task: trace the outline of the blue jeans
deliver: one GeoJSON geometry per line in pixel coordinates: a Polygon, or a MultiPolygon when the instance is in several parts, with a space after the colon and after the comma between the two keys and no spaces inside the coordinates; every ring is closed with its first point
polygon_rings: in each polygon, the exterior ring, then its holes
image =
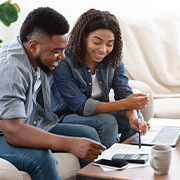
{"type": "MultiPolygon", "coordinates": [[[[20,170],[25,171],[30,174],[32,180],[59,180],[61,179],[57,168],[57,162],[54,156],[51,151],[52,150],[44,150],[28,148],[25,148],[13,146],[8,144],[3,136],[0,136],[0,158],[6,159],[6,160],[10,162],[16,167],[20,170]]],[[[58,124],[53,128],[52,128],[50,132],[52,133],[69,136],[78,137],[86,137],[94,140],[100,142],[99,136],[94,128],[83,125],[63,124],[58,124]]],[[[89,163],[89,162],[79,158],[80,163],[81,167],[83,167],[89,163]]]]}
{"type": "MultiPolygon", "coordinates": [[[[99,114],[91,116],[82,116],[75,114],[66,115],[63,119],[63,123],[82,124],[90,126],[96,129],[100,138],[102,144],[108,148],[113,144],[117,141],[116,140],[117,136],[120,132],[121,134],[120,142],[122,142],[137,132],[136,130],[130,128],[129,120],[124,116],[123,116],[116,112],[112,112],[114,113],[100,114],[99,114]]],[[[139,113],[138,116],[139,118],[143,118],[141,113],[139,113]]]]}
{"type": "MultiPolygon", "coordinates": [[[[129,122],[129,120],[124,116],[123,116],[116,112],[112,112],[114,113],[110,113],[116,118],[118,125],[118,133],[122,134],[121,135],[120,139],[120,143],[124,141],[136,133],[137,133],[137,131],[131,128],[129,122]]],[[[143,119],[144,119],[141,113],[139,111],[138,113],[138,118],[143,119]]]]}
{"type": "Polygon", "coordinates": [[[64,117],[62,122],[65,123],[78,124],[82,124],[90,126],[94,128],[97,132],[100,138],[101,143],[107,148],[111,147],[116,141],[116,138],[118,134],[118,125],[115,117],[111,114],[99,114],[91,116],[82,116],[75,114],[69,114],[71,115],[67,115],[64,117]]]}

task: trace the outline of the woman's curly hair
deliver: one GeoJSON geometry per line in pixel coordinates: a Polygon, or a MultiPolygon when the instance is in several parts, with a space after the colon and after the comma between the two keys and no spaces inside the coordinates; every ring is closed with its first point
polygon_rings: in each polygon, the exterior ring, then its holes
{"type": "Polygon", "coordinates": [[[70,31],[68,49],[71,51],[74,57],[74,67],[77,68],[81,66],[81,65],[85,60],[86,51],[86,47],[85,38],[87,38],[89,34],[90,33],[98,29],[107,29],[112,31],[114,35],[115,39],[114,43],[114,47],[111,53],[103,59],[103,67],[106,69],[109,63],[111,62],[111,65],[114,69],[120,62],[121,64],[122,50],[122,46],[123,46],[120,27],[117,18],[112,14],[108,11],[102,11],[94,9],[90,9],[79,17],[71,32],[70,31]]]}

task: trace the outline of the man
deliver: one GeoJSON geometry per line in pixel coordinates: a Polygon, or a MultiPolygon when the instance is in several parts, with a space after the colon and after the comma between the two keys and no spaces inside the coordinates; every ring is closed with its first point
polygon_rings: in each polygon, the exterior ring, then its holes
{"type": "MultiPolygon", "coordinates": [[[[68,42],[67,34],[69,27],[68,23],[64,17],[53,9],[46,7],[41,7],[30,12],[23,23],[20,32],[20,36],[4,45],[0,50],[0,78],[0,130],[1,134],[0,139],[0,157],[5,159],[12,163],[20,170],[28,172],[33,180],[39,180],[43,179],[50,180],[59,180],[60,176],[57,167],[56,161],[51,151],[65,151],[70,152],[78,157],[88,161],[92,161],[100,155],[101,151],[105,149],[100,143],[99,137],[96,131],[90,127],[81,125],[65,124],[58,124],[58,119],[56,115],[50,112],[50,94],[49,79],[59,61],[65,58],[64,52],[68,42]]],[[[87,162],[82,160],[81,167],[87,162]]]]}

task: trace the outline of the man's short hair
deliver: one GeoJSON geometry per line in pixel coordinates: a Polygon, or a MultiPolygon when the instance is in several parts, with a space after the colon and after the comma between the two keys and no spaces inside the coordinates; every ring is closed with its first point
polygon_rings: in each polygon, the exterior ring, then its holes
{"type": "Polygon", "coordinates": [[[22,42],[22,43],[27,42],[28,42],[33,34],[38,32],[50,37],[50,38],[54,35],[62,35],[66,34],[69,30],[69,26],[68,22],[65,17],[53,9],[49,7],[40,7],[36,9],[35,9],[29,13],[24,21],[20,30],[20,38],[22,42]]]}

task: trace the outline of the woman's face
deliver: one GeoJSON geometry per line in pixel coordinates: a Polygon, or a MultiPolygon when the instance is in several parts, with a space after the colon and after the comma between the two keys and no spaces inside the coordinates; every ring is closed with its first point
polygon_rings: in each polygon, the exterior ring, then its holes
{"type": "Polygon", "coordinates": [[[113,33],[111,30],[103,29],[99,29],[94,31],[89,34],[86,40],[86,50],[85,61],[88,63],[94,63],[92,62],[98,63],[102,61],[104,57],[105,57],[113,50],[115,38],[113,33]]]}

